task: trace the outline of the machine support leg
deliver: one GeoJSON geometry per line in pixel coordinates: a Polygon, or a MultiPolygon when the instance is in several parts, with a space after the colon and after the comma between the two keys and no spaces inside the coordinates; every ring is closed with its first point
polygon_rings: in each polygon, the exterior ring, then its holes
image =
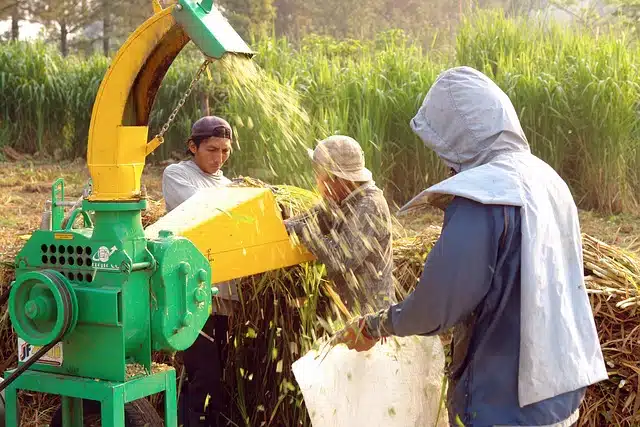
{"type": "Polygon", "coordinates": [[[171,371],[166,374],[165,403],[165,427],[177,427],[177,400],[176,377],[175,371],[171,371]]]}
{"type": "Polygon", "coordinates": [[[121,388],[114,389],[112,394],[101,401],[101,409],[102,427],[125,427],[125,416],[124,409],[125,403],[123,389],[121,388]]]}
{"type": "Polygon", "coordinates": [[[62,422],[63,427],[84,427],[83,407],[83,403],[82,399],[78,398],[74,398],[66,396],[61,396],[62,404],[62,422]]]}
{"type": "Polygon", "coordinates": [[[12,385],[10,385],[4,390],[5,394],[5,425],[10,427],[19,425],[18,414],[17,389],[12,385]]]}

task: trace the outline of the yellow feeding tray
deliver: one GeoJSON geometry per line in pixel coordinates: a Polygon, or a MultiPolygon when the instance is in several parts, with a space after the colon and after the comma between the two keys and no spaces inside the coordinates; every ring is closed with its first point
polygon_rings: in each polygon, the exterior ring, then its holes
{"type": "Polygon", "coordinates": [[[280,211],[273,194],[269,189],[259,188],[220,188],[200,190],[193,196],[145,230],[146,238],[156,238],[161,230],[167,230],[191,240],[200,251],[208,258],[212,268],[212,283],[217,283],[294,265],[315,259],[304,247],[297,245],[291,240],[284,226],[280,211]]]}

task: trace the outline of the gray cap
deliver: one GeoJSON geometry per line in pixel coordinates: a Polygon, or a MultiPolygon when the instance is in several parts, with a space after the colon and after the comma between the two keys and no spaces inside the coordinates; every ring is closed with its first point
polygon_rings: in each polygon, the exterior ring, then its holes
{"type": "Polygon", "coordinates": [[[328,172],[338,177],[349,181],[358,182],[364,182],[372,180],[372,174],[365,166],[365,162],[364,153],[359,143],[350,137],[341,135],[335,135],[327,138],[320,142],[314,150],[308,149],[309,156],[316,166],[320,166],[328,172]]]}
{"type": "Polygon", "coordinates": [[[215,137],[232,139],[232,131],[231,127],[227,121],[217,116],[205,116],[196,121],[193,125],[190,138],[202,138],[215,137]]]}

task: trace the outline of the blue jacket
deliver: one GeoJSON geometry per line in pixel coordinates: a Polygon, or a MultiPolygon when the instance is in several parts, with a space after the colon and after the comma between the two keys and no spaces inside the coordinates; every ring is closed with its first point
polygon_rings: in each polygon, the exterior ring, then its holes
{"type": "Polygon", "coordinates": [[[455,326],[452,347],[452,361],[449,371],[448,407],[451,426],[481,427],[496,426],[555,426],[569,427],[577,421],[577,411],[584,396],[584,388],[520,408],[518,401],[518,383],[520,328],[520,282],[521,236],[519,207],[485,205],[458,197],[453,200],[446,210],[441,236],[427,258],[422,276],[414,292],[402,302],[391,307],[385,316],[381,316],[384,327],[395,336],[424,335],[437,335],[455,326]]]}

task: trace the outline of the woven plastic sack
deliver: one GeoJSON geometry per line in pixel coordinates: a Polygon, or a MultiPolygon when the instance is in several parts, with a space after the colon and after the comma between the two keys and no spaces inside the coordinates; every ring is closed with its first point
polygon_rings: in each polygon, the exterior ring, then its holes
{"type": "Polygon", "coordinates": [[[322,353],[311,351],[293,364],[293,372],[302,392],[313,427],[413,427],[448,427],[445,404],[441,400],[442,393],[445,361],[442,345],[438,337],[390,338],[385,344],[379,343],[367,352],[355,352],[342,344],[322,353]]]}

